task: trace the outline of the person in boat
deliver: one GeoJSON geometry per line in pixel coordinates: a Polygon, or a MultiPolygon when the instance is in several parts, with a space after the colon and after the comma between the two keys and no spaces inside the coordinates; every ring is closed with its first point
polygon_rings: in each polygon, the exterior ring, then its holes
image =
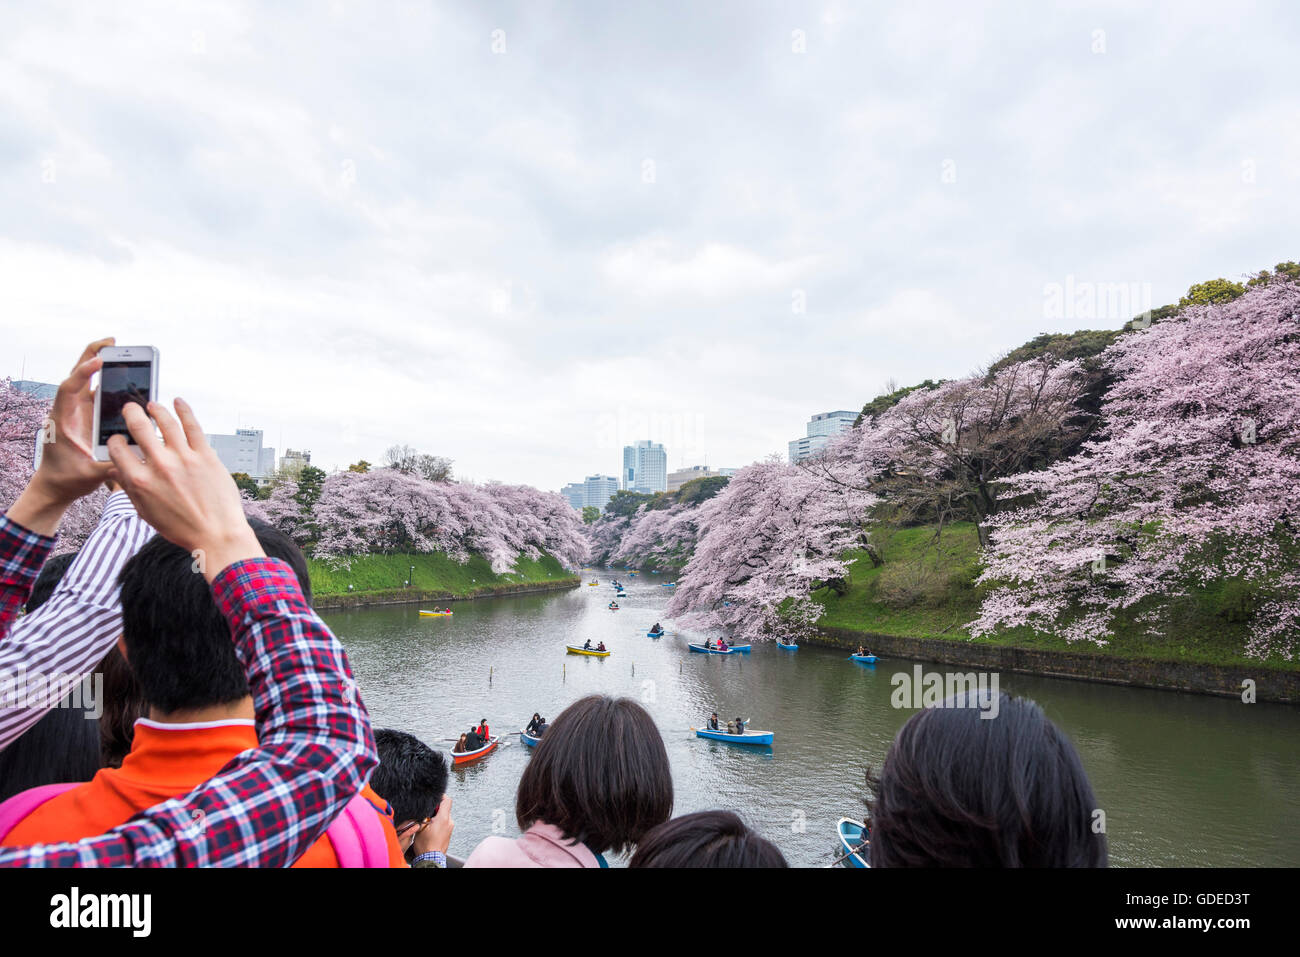
{"type": "Polygon", "coordinates": [[[711,642],[711,638],[706,637],[704,645],[705,650],[714,648],[711,642]]]}
{"type": "Polygon", "coordinates": [[[491,737],[489,727],[486,718],[481,718],[480,723],[476,730],[483,742],[487,744],[491,737]]]}
{"type": "Polygon", "coordinates": [[[737,733],[734,720],[728,720],[726,727],[726,732],[729,734],[735,734],[737,733]]]}
{"type": "Polygon", "coordinates": [[[535,712],[525,729],[526,733],[531,735],[535,735],[536,730],[542,719],[538,713],[535,712]]]}
{"type": "Polygon", "coordinates": [[[659,622],[656,622],[650,631],[655,634],[662,634],[662,628],[659,622]]]}
{"type": "Polygon", "coordinates": [[[543,717],[538,719],[538,723],[534,731],[534,736],[539,737],[543,736],[548,726],[546,719],[543,717]]]}
{"type": "Polygon", "coordinates": [[[466,752],[475,751],[481,748],[485,743],[478,733],[476,728],[471,728],[464,737],[466,752]]]}
{"type": "Polygon", "coordinates": [[[719,651],[726,651],[729,647],[725,639],[720,639],[717,646],[719,651]]]}
{"type": "Polygon", "coordinates": [[[453,753],[465,753],[468,749],[466,745],[467,735],[462,733],[453,748],[453,753]]]}
{"type": "Polygon", "coordinates": [[[745,725],[744,720],[738,717],[734,719],[735,733],[742,735],[745,733],[745,725]]]}
{"type": "Polygon", "coordinates": [[[592,650],[592,646],[589,638],[584,642],[583,650],[592,650]]]}
{"type": "Polygon", "coordinates": [[[739,816],[729,811],[703,811],[675,818],[658,827],[643,837],[629,863],[629,868],[785,868],[789,866],[779,849],[747,826],[739,816]]]}
{"type": "Polygon", "coordinates": [[[606,651],[605,645],[602,640],[598,645],[596,650],[602,652],[606,651]]]}
{"type": "Polygon", "coordinates": [[[515,804],[515,820],[522,834],[516,839],[490,835],[478,845],[465,861],[465,868],[563,867],[608,868],[604,855],[633,849],[645,834],[670,819],[673,801],[671,768],[661,734],[647,711],[633,699],[591,694],[566,707],[547,734],[548,746],[535,749],[519,782],[515,804]]]}
{"type": "Polygon", "coordinates": [[[719,730],[718,712],[713,712],[707,722],[706,727],[707,730],[715,731],[719,730]]]}

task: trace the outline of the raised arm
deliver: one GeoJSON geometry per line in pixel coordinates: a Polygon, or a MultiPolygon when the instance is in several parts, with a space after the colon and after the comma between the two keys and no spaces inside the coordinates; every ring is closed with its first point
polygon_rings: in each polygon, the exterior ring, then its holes
{"type": "MultiPolygon", "coordinates": [[[[99,350],[115,341],[111,337],[89,344],[56,392],[46,433],[50,440],[44,445],[41,465],[0,522],[0,638],[7,636],[54,544],[54,535],[67,507],[102,484],[109,471],[108,463],[95,462],[90,446],[93,414],[93,395],[90,389],[91,376],[100,369],[99,350]]],[[[0,665],[7,676],[24,667],[23,661],[9,659],[0,649],[0,665]]]]}
{"type": "Polygon", "coordinates": [[[115,473],[143,517],[165,537],[192,552],[231,625],[236,650],[247,669],[256,704],[260,747],[242,754],[191,795],[155,806],[112,832],[73,844],[43,845],[0,851],[0,865],[169,866],[282,866],[293,861],[318,838],[361,787],[378,760],[369,723],[340,644],[307,605],[289,567],[265,557],[243,514],[237,488],[209,445],[187,404],[175,402],[184,430],[160,404],[149,405],[165,440],[157,440],[143,411],[129,404],[123,413],[145,457],[142,463],[118,436],[110,444],[115,473]]]}
{"type": "MultiPolygon", "coordinates": [[[[137,514],[126,493],[118,491],[109,496],[97,526],[47,602],[35,611],[15,623],[7,640],[0,647],[0,657],[10,674],[24,668],[27,673],[81,679],[101,661],[121,632],[118,574],[127,560],[139,550],[154,532],[137,514]]],[[[0,707],[0,750],[9,744],[37,722],[55,701],[43,701],[43,706],[32,706],[25,698],[13,707],[0,707]]],[[[20,528],[0,526],[0,557],[6,553],[5,543],[22,537],[20,528]]]]}

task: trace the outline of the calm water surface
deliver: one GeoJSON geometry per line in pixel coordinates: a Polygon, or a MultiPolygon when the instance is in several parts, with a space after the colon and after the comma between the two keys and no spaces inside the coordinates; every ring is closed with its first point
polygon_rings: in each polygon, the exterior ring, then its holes
{"type": "MultiPolygon", "coordinates": [[[[842,652],[806,646],[793,653],[758,644],[751,655],[694,655],[663,614],[671,592],[658,576],[620,577],[629,588],[618,612],[609,611],[611,572],[601,571],[601,585],[552,594],[456,602],[454,618],[421,618],[415,605],[327,613],[323,616],[345,644],[375,726],[402,729],[449,750],[452,739],[485,715],[494,732],[517,731],[537,710],[551,720],[574,699],[595,692],[636,697],[659,724],[673,767],[677,814],[712,808],[734,808],[778,846],[794,866],[824,866],[838,856],[833,830],[839,817],[863,817],[864,770],[881,762],[893,737],[912,711],[892,708],[890,677],[915,665],[909,661],[883,661],[873,668],[849,661],[842,652]],[[713,711],[752,718],[752,727],[777,733],[771,749],[754,749],[698,739],[688,731],[713,711]],[[605,660],[565,655],[564,644],[603,640],[614,654],[605,660]],[[657,619],[670,629],[667,637],[654,641],[645,634],[657,619]]],[[[1106,814],[1112,864],[1132,866],[1298,866],[1300,856],[1300,708],[1003,673],[1000,690],[1031,697],[1073,738],[1106,814]]],[[[516,785],[530,755],[514,734],[510,745],[451,774],[456,826],[451,852],[464,857],[489,833],[517,834],[513,810],[516,785]]]]}

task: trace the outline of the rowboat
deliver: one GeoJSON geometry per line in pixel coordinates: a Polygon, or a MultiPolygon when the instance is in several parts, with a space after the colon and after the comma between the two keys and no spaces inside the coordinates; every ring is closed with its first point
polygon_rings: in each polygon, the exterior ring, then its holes
{"type": "Polygon", "coordinates": [[[729,733],[724,730],[718,731],[703,729],[696,729],[696,736],[733,744],[761,746],[770,746],[773,742],[775,732],[767,731],[753,731],[747,730],[740,734],[729,733]]]}
{"type": "Polygon", "coordinates": [[[476,750],[462,753],[457,753],[453,752],[453,763],[458,765],[470,762],[482,757],[494,750],[497,746],[500,740],[499,736],[492,736],[489,740],[487,744],[476,750]]]}
{"type": "Polygon", "coordinates": [[[797,643],[787,644],[777,641],[777,648],[784,650],[797,650],[799,646],[797,643]]]}
{"type": "Polygon", "coordinates": [[[656,638],[660,638],[666,633],[662,631],[659,632],[649,631],[646,633],[647,637],[656,638]]]}
{"type": "Polygon", "coordinates": [[[600,657],[606,657],[610,655],[611,651],[600,651],[593,649],[585,649],[580,646],[566,645],[567,653],[572,654],[600,657]]]}
{"type": "Polygon", "coordinates": [[[594,581],[588,583],[589,588],[590,587],[596,587],[600,584],[599,583],[594,581]]]}
{"type": "Polygon", "coordinates": [[[449,617],[453,615],[453,613],[449,611],[437,611],[419,610],[419,616],[426,617],[449,617]]]}
{"type": "Polygon", "coordinates": [[[719,654],[723,655],[737,653],[750,653],[752,646],[748,644],[744,645],[734,645],[730,646],[725,650],[718,649],[717,647],[707,647],[697,644],[689,644],[690,651],[702,653],[719,654]]]}
{"type": "Polygon", "coordinates": [[[671,583],[661,583],[661,587],[670,588],[677,587],[677,582],[671,583]]]}
{"type": "Polygon", "coordinates": [[[535,748],[540,742],[540,737],[532,735],[522,728],[519,732],[521,742],[526,746],[530,748],[535,748]]]}
{"type": "Polygon", "coordinates": [[[852,868],[869,868],[869,844],[864,844],[864,838],[868,833],[864,823],[843,817],[837,824],[837,833],[844,852],[850,854],[844,861],[844,866],[852,868]]]}
{"type": "Polygon", "coordinates": [[[879,660],[877,656],[873,655],[859,656],[861,655],[850,655],[849,658],[855,661],[866,664],[874,664],[879,660]]]}

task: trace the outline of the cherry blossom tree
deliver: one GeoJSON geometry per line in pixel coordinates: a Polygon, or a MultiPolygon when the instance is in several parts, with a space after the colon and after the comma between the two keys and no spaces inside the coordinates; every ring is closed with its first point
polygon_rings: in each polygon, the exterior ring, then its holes
{"type": "Polygon", "coordinates": [[[1019,625],[1062,634],[1068,639],[1104,642],[1118,614],[1128,611],[1157,635],[1172,603],[1194,585],[1227,578],[1243,581],[1252,589],[1254,606],[1247,654],[1292,658],[1300,628],[1300,503],[1300,285],[1281,279],[1254,287],[1232,301],[1187,307],[1176,317],[1122,337],[1102,355],[1117,377],[1102,405],[1103,425],[1077,456],[1001,480],[1002,496],[1015,498],[1016,506],[989,518],[992,541],[981,581],[994,584],[970,630],[978,635],[1019,625]]]}
{"type": "Polygon", "coordinates": [[[843,484],[878,496],[890,520],[901,523],[932,522],[941,527],[951,520],[970,520],[980,528],[981,542],[987,544],[986,520],[998,510],[1000,489],[998,480],[1071,453],[1077,448],[1092,423],[1078,406],[1090,383],[1081,363],[1044,357],[1011,364],[993,373],[955,380],[911,392],[894,406],[833,440],[822,454],[802,466],[830,482],[843,484]]]}
{"type": "Polygon", "coordinates": [[[740,470],[718,496],[700,505],[696,519],[700,539],[680,579],[667,613],[690,627],[722,630],[738,638],[797,641],[812,633],[823,607],[810,597],[813,589],[829,579],[844,577],[851,561],[843,556],[855,544],[865,512],[875,499],[870,494],[838,484],[775,458],[740,470]]]}

